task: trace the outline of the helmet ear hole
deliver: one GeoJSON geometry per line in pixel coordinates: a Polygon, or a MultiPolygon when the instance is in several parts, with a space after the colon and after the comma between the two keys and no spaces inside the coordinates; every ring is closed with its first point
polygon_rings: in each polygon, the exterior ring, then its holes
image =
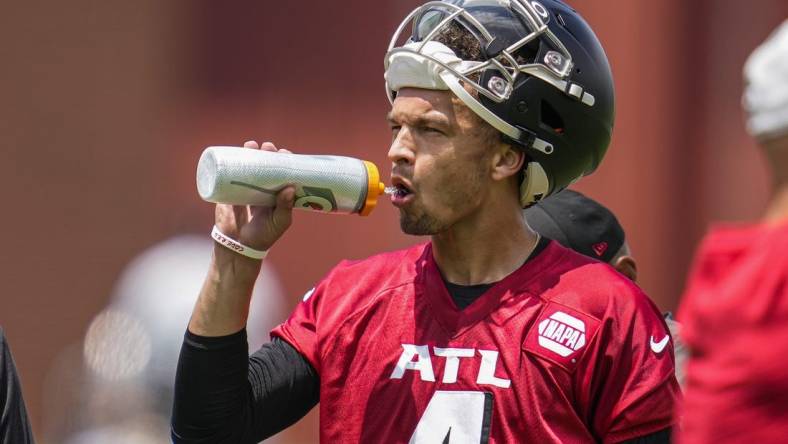
{"type": "Polygon", "coordinates": [[[540,123],[554,132],[560,134],[564,132],[564,124],[563,120],[557,111],[551,106],[549,102],[543,100],[541,101],[540,118],[540,123]]]}
{"type": "Polygon", "coordinates": [[[522,65],[536,62],[541,44],[538,40],[533,40],[522,47],[515,51],[513,55],[518,64],[522,65]]]}

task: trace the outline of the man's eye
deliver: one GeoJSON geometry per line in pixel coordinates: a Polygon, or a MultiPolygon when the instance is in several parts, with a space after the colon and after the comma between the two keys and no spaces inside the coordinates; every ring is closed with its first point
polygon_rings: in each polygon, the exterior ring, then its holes
{"type": "Polygon", "coordinates": [[[425,126],[420,129],[425,132],[437,134],[443,134],[443,132],[437,128],[425,126]]]}
{"type": "Polygon", "coordinates": [[[392,132],[396,132],[400,130],[401,128],[401,126],[397,125],[391,125],[390,127],[392,132]]]}

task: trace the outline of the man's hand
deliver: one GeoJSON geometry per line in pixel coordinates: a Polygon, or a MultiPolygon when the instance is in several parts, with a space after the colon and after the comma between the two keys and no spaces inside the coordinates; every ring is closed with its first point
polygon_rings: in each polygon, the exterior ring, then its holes
{"type": "MultiPolygon", "coordinates": [[[[272,208],[252,206],[217,204],[215,214],[215,223],[221,232],[243,244],[258,250],[268,250],[278,240],[291,224],[291,220],[295,189],[291,185],[280,191],[277,195],[276,207],[272,208]]],[[[258,149],[275,152],[290,153],[290,151],[283,149],[279,150],[270,142],[263,143],[259,148],[257,142],[253,141],[244,142],[244,147],[250,149],[258,149]]]]}
{"type": "MultiPolygon", "coordinates": [[[[192,333],[203,336],[222,336],[234,333],[245,327],[253,288],[261,267],[261,261],[244,256],[215,243],[212,262],[189,324],[189,329],[192,333]]],[[[216,204],[215,223],[222,233],[249,247],[259,250],[268,250],[284,233],[290,227],[295,190],[293,186],[287,186],[277,194],[276,206],[272,208],[255,206],[216,204]]],[[[260,148],[254,140],[244,143],[244,148],[290,153],[286,150],[278,150],[273,144],[266,142],[260,148]]]]}

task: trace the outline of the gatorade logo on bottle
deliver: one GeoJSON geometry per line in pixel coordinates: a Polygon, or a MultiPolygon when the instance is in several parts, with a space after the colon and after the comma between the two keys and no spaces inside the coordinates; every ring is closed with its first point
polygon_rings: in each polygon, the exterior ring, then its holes
{"type": "Polygon", "coordinates": [[[303,193],[298,193],[295,197],[294,207],[314,210],[316,211],[329,212],[335,211],[337,206],[335,198],[331,189],[304,186],[302,189],[303,193]]]}

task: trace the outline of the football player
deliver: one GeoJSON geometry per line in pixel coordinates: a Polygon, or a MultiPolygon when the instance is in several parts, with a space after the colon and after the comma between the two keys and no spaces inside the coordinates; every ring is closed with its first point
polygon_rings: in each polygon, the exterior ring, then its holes
{"type": "Polygon", "coordinates": [[[700,244],[678,314],[684,326],[682,333],[690,352],[686,373],[686,397],[683,409],[682,443],[711,442],[729,443],[748,442],[771,443],[785,442],[788,435],[788,383],[783,357],[788,349],[788,211],[788,19],[767,40],[750,55],[744,67],[745,84],[743,102],[747,118],[748,130],[761,147],[772,174],[771,198],[761,221],[737,225],[730,224],[713,227],[700,244]]]}
{"type": "Polygon", "coordinates": [[[0,329],[0,444],[23,444],[34,443],[32,431],[23,397],[19,378],[14,360],[3,329],[0,329]]]}
{"type": "MultiPolygon", "coordinates": [[[[604,50],[588,25],[573,9],[556,0],[455,0],[426,3],[407,16],[395,33],[385,58],[385,81],[392,105],[388,117],[393,139],[388,154],[392,164],[393,204],[399,209],[401,229],[408,234],[430,236],[430,242],[363,260],[341,262],[306,294],[289,319],[272,332],[273,341],[247,358],[244,329],[251,288],[260,266],[259,259],[285,231],[290,223],[293,188],[279,192],[276,209],[216,206],[216,228],[238,243],[235,251],[216,245],[212,266],[193,312],[180,357],[172,435],[174,442],[256,442],[288,426],[319,402],[321,442],[497,443],[664,442],[673,423],[672,409],[679,391],[674,372],[671,344],[654,351],[648,340],[669,335],[658,311],[637,286],[610,267],[540,237],[528,226],[521,209],[561,189],[596,169],[608,146],[613,124],[613,82],[604,50]]],[[[271,143],[260,148],[277,151],[271,143]]]]}

